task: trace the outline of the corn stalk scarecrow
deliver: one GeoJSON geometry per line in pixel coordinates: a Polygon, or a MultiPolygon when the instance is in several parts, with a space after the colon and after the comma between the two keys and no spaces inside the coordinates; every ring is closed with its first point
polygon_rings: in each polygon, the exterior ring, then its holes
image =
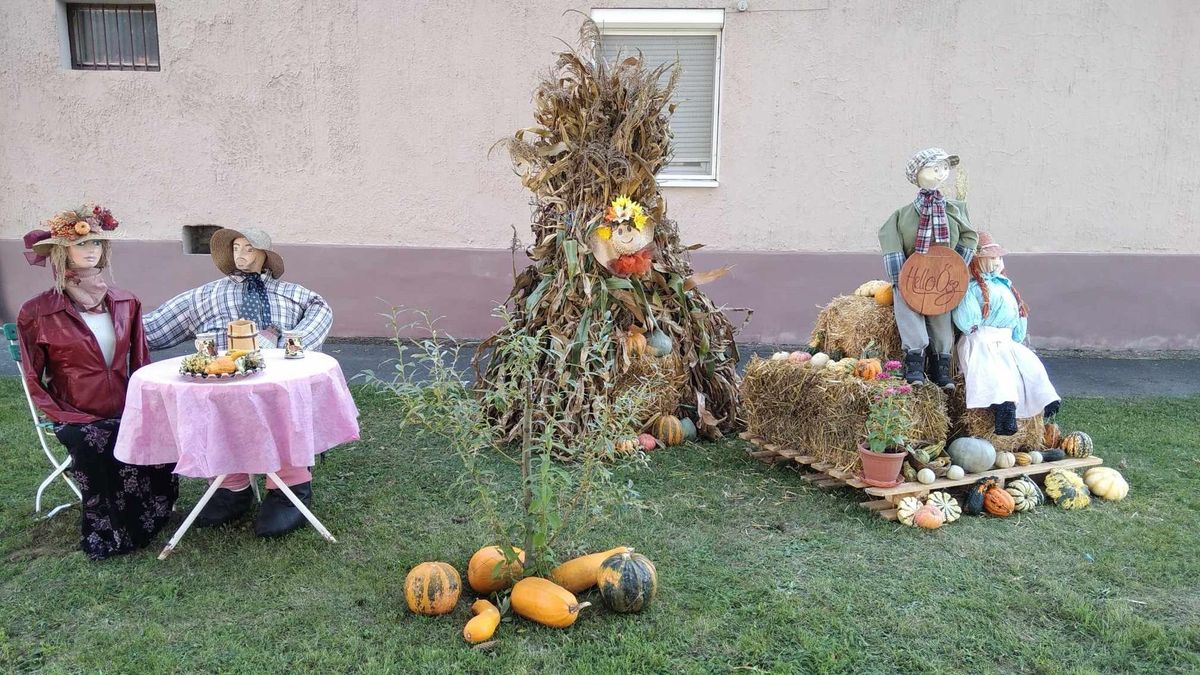
{"type": "Polygon", "coordinates": [[[492,409],[493,419],[512,440],[521,436],[523,419],[541,428],[551,424],[563,442],[563,455],[571,455],[571,440],[588,429],[601,406],[632,386],[651,391],[650,403],[630,425],[642,427],[671,414],[693,419],[701,435],[714,439],[734,424],[738,413],[737,351],[732,324],[697,286],[722,276],[728,268],[695,275],[687,257],[700,245],[683,247],[654,177],[671,156],[670,100],[681,71],[676,63],[649,67],[639,55],[620,54],[610,64],[600,55],[598,27],[588,20],[581,28],[579,48],[559,53],[557,61],[534,91],[536,124],[503,141],[525,186],[534,193],[533,242],[525,251],[533,263],[517,275],[509,300],[514,321],[482,344],[474,360],[482,393],[517,384],[529,393],[523,406],[492,409]],[[540,336],[545,351],[539,375],[517,374],[490,348],[508,332],[540,336]],[[516,376],[530,381],[512,383],[516,376]]]}

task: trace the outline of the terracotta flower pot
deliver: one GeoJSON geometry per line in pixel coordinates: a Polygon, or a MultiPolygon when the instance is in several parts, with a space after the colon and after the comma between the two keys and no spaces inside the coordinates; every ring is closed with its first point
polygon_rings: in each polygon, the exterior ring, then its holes
{"type": "Polygon", "coordinates": [[[897,485],[902,481],[899,477],[906,453],[878,453],[871,451],[860,444],[858,448],[862,465],[862,480],[870,485],[878,487],[891,487],[897,485]]]}

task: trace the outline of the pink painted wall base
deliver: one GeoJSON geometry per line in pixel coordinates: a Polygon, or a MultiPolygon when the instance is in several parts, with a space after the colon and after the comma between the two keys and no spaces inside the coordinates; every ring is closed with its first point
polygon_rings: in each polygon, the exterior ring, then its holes
{"type": "MultiPolygon", "coordinates": [[[[1100,254],[1013,254],[1005,258],[1010,274],[1031,309],[1030,332],[1034,346],[1057,349],[1157,351],[1170,350],[1200,351],[1200,255],[1100,254]]],[[[330,246],[278,246],[289,268],[285,277],[321,293],[335,309],[334,337],[390,336],[386,314],[393,305],[425,311],[438,318],[440,331],[462,338],[483,338],[498,325],[492,314],[511,289],[514,260],[507,250],[330,246]]],[[[696,271],[734,264],[731,274],[705,287],[714,301],[729,308],[753,307],[753,319],[739,338],[746,343],[795,344],[806,342],[820,306],[836,295],[850,292],[863,281],[882,276],[882,261],[875,253],[757,252],[701,251],[692,255],[696,271]]],[[[148,309],[181,292],[219,276],[208,255],[184,255],[177,241],[124,241],[116,243],[113,270],[116,284],[137,294],[148,309]]],[[[27,266],[19,255],[23,249],[20,240],[0,240],[0,320],[13,321],[22,302],[50,286],[49,270],[27,266]]],[[[515,262],[518,271],[528,263],[522,254],[515,262]]],[[[742,321],[741,313],[730,312],[735,325],[742,321]]]]}

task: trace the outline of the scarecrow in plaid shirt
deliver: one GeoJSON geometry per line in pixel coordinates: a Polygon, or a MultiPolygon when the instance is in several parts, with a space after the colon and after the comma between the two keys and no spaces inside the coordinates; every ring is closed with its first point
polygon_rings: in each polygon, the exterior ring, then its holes
{"type": "MultiPolygon", "coordinates": [[[[212,236],[210,244],[212,259],[225,277],[178,295],[144,317],[145,333],[151,349],[163,349],[194,339],[197,333],[216,333],[219,348],[225,349],[227,324],[238,319],[251,319],[260,329],[260,346],[281,347],[283,331],[299,332],[306,350],[319,350],[332,326],[332,311],[321,296],[297,284],[279,281],[285,269],[282,257],[271,249],[271,239],[266,233],[256,229],[246,228],[241,230],[221,229],[212,236]]],[[[217,526],[236,520],[248,511],[253,501],[247,474],[229,474],[194,523],[199,527],[217,526]]],[[[256,535],[267,537],[282,535],[301,526],[306,520],[292,503],[275,488],[274,481],[268,478],[267,493],[255,522],[256,535]]],[[[284,466],[276,474],[307,505],[311,503],[311,473],[308,467],[284,466]]]]}
{"type": "Polygon", "coordinates": [[[969,264],[976,248],[978,236],[970,223],[965,202],[946,199],[938,189],[948,178],[950,168],[959,164],[959,158],[935,147],[919,151],[910,158],[906,171],[907,179],[920,189],[914,201],[897,209],[880,228],[879,238],[886,271],[894,289],[894,313],[905,354],[905,379],[910,383],[925,382],[926,349],[932,347],[928,362],[930,367],[929,378],[940,387],[952,389],[954,385],[950,373],[950,354],[953,343],[953,327],[950,313],[927,317],[910,308],[901,296],[898,286],[902,267],[907,258],[915,252],[926,253],[934,243],[952,248],[969,264]]]}

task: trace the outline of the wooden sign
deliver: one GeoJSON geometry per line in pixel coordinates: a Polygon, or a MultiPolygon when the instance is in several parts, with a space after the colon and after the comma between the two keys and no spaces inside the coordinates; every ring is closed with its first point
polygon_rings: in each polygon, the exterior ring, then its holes
{"type": "Polygon", "coordinates": [[[960,255],[951,248],[935,244],[926,254],[915,253],[908,257],[901,270],[899,288],[901,297],[914,311],[927,316],[941,315],[955,309],[966,293],[969,275],[967,267],[960,255]]]}

